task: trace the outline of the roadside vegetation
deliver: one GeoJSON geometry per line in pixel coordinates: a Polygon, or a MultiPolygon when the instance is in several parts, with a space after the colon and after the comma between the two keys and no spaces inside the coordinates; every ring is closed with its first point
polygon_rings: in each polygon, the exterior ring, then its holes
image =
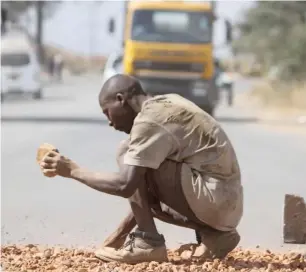
{"type": "Polygon", "coordinates": [[[238,66],[243,74],[261,76],[264,80],[254,86],[253,95],[257,97],[266,106],[290,107],[306,109],[306,2],[302,1],[257,1],[250,9],[245,12],[242,22],[236,26],[240,33],[239,37],[233,44],[234,51],[239,55],[251,55],[256,61],[256,66],[257,70],[251,69],[247,70],[240,62],[238,66]]]}
{"type": "Polygon", "coordinates": [[[1,7],[2,13],[6,18],[2,18],[2,22],[6,25],[14,24],[16,26],[21,30],[28,34],[29,38],[37,48],[42,63],[45,68],[48,66],[48,60],[53,56],[58,54],[62,56],[66,68],[70,73],[77,74],[85,73],[89,71],[99,71],[103,70],[106,58],[102,56],[91,56],[91,57],[73,52],[60,47],[56,45],[45,44],[43,40],[44,34],[44,23],[51,18],[59,9],[63,1],[5,1],[1,7]],[[31,12],[32,10],[37,18],[36,23],[36,37],[29,34],[24,20],[31,12]]]}

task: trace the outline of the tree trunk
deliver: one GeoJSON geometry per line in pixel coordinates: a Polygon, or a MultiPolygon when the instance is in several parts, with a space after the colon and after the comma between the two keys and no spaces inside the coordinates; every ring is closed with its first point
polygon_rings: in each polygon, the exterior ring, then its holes
{"type": "Polygon", "coordinates": [[[36,40],[38,48],[38,55],[40,63],[43,64],[44,62],[44,57],[43,38],[43,11],[44,1],[37,1],[36,4],[37,21],[37,25],[36,40]]]}

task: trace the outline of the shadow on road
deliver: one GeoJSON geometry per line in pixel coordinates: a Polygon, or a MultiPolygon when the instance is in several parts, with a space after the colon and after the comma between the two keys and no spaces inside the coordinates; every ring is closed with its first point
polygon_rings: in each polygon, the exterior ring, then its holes
{"type": "Polygon", "coordinates": [[[254,117],[225,117],[221,116],[223,117],[216,117],[216,120],[222,123],[246,123],[250,124],[251,123],[256,123],[260,120],[254,117]]]}
{"type": "Polygon", "coordinates": [[[42,98],[43,99],[36,100],[32,98],[29,96],[21,96],[7,97],[1,101],[2,105],[5,104],[13,104],[22,102],[23,103],[44,103],[60,101],[75,101],[76,99],[77,98],[73,96],[63,95],[54,96],[56,95],[49,96],[47,95],[42,98]]]}
{"type": "Polygon", "coordinates": [[[108,121],[104,119],[100,118],[88,117],[61,117],[49,116],[51,117],[46,116],[42,117],[32,116],[2,116],[1,119],[1,123],[31,123],[35,124],[44,123],[44,124],[49,123],[66,123],[87,124],[92,124],[103,125],[108,124],[108,121]]]}
{"type": "MultiPolygon", "coordinates": [[[[95,124],[98,125],[107,125],[108,121],[101,116],[101,118],[88,116],[89,117],[73,116],[40,116],[42,117],[36,116],[7,116],[3,115],[5,116],[1,116],[1,123],[24,123],[39,124],[44,123],[42,124],[51,123],[69,123],[89,125],[95,124]]],[[[285,125],[297,126],[299,124],[291,123],[287,123],[280,120],[266,120],[266,121],[258,119],[254,117],[225,117],[221,116],[216,118],[218,122],[223,123],[251,124],[255,124],[255,123],[259,124],[274,125],[274,126],[285,125]]]]}
{"type": "MultiPolygon", "coordinates": [[[[108,124],[108,121],[106,119],[93,117],[87,117],[73,116],[69,117],[65,116],[61,117],[62,116],[55,117],[57,116],[44,116],[40,117],[36,116],[2,116],[1,119],[2,123],[6,123],[4,122],[11,123],[47,123],[66,123],[89,124],[95,124],[99,125],[104,124],[108,124]]],[[[222,123],[255,123],[259,122],[259,120],[255,118],[231,117],[217,117],[217,120],[222,123]]]]}
{"type": "MultiPolygon", "coordinates": [[[[104,124],[108,124],[108,121],[104,119],[100,118],[90,117],[81,117],[77,116],[71,117],[63,116],[65,117],[45,116],[41,117],[33,116],[2,116],[1,119],[3,123],[6,122],[14,123],[12,122],[21,123],[74,123],[91,124],[95,124],[99,125],[104,124]]],[[[255,118],[223,117],[218,117],[217,120],[222,123],[255,123],[259,121],[255,118]]]]}

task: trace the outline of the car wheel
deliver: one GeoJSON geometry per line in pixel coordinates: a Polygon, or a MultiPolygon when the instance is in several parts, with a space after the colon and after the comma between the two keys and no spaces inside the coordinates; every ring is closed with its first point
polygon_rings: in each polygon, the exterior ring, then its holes
{"type": "Polygon", "coordinates": [[[33,99],[38,100],[42,99],[42,90],[39,90],[33,93],[33,99]]]}

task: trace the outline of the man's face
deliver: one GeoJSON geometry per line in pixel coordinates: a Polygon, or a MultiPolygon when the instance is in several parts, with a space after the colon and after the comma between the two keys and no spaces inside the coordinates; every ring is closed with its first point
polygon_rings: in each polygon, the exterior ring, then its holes
{"type": "Polygon", "coordinates": [[[125,133],[129,134],[132,128],[134,120],[136,116],[136,114],[133,110],[124,100],[117,98],[113,100],[104,101],[100,101],[100,104],[103,112],[107,117],[109,121],[109,125],[115,128],[116,130],[125,132],[125,133]]]}

